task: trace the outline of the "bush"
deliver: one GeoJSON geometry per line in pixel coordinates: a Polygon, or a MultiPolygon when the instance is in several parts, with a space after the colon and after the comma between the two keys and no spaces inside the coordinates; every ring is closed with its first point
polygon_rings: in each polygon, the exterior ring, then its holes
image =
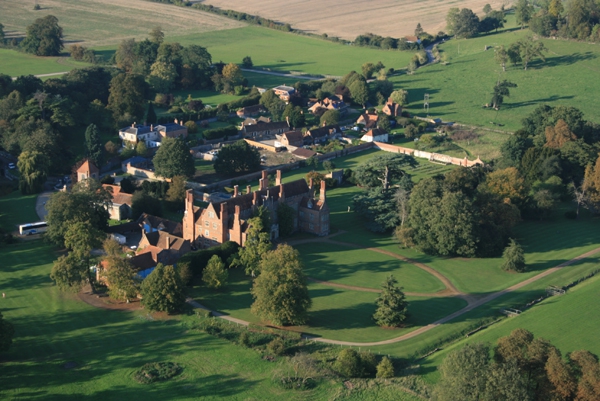
{"type": "Polygon", "coordinates": [[[349,378],[358,377],[362,377],[364,372],[360,356],[357,351],[351,348],[347,348],[342,350],[339,354],[334,364],[334,370],[342,376],[349,378]]]}
{"type": "Polygon", "coordinates": [[[274,338],[271,342],[267,344],[267,348],[269,352],[275,355],[279,356],[284,354],[286,350],[286,347],[284,342],[282,338],[278,337],[274,338]]]}
{"type": "Polygon", "coordinates": [[[209,318],[213,316],[212,311],[205,309],[196,309],[195,312],[196,316],[204,318],[209,318]]]}
{"type": "Polygon", "coordinates": [[[223,138],[231,136],[234,136],[238,134],[238,130],[235,126],[231,125],[231,126],[221,128],[211,129],[205,130],[202,134],[205,139],[209,140],[223,138]]]}
{"type": "Polygon", "coordinates": [[[388,357],[384,357],[381,361],[377,366],[377,370],[376,377],[379,378],[390,378],[394,377],[395,374],[393,365],[391,361],[388,357]]]}
{"type": "Polygon", "coordinates": [[[248,331],[242,331],[239,336],[238,343],[243,346],[248,348],[251,346],[250,343],[250,335],[248,331]]]}
{"type": "Polygon", "coordinates": [[[283,338],[294,340],[298,340],[298,341],[302,339],[302,333],[293,331],[284,330],[272,327],[260,325],[255,323],[251,323],[247,326],[249,330],[261,333],[276,335],[283,338]]]}
{"type": "Polygon", "coordinates": [[[370,352],[364,351],[359,353],[359,355],[363,372],[363,375],[368,376],[375,376],[377,369],[378,364],[376,356],[370,352]]]}
{"type": "Polygon", "coordinates": [[[237,252],[239,245],[233,241],[229,241],[217,246],[188,253],[178,260],[178,266],[184,263],[188,263],[194,276],[201,275],[210,258],[215,255],[219,256],[222,260],[227,262],[230,257],[237,252]]]}
{"type": "Polygon", "coordinates": [[[164,381],[180,374],[183,370],[183,368],[172,362],[157,362],[153,363],[147,363],[134,374],[134,379],[140,383],[147,384],[158,381],[164,381]]]}

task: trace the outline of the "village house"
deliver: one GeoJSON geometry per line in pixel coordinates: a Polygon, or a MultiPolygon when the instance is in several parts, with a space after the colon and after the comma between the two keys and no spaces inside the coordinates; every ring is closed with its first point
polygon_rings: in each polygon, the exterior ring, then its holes
{"type": "Polygon", "coordinates": [[[280,135],[276,135],[277,140],[281,143],[281,145],[286,147],[290,146],[295,147],[300,147],[304,145],[303,138],[303,133],[300,131],[289,131],[280,135]]]}
{"type": "Polygon", "coordinates": [[[134,146],[143,141],[148,148],[154,148],[159,147],[162,139],[166,137],[175,138],[188,136],[188,130],[182,121],[180,125],[176,118],[175,123],[168,123],[156,126],[152,125],[148,126],[144,125],[136,125],[135,123],[130,127],[123,128],[119,130],[119,136],[122,140],[122,146],[125,147],[129,144],[134,146]]]}
{"type": "Polygon", "coordinates": [[[344,102],[336,99],[325,98],[321,101],[317,101],[308,108],[308,109],[312,114],[321,115],[328,110],[338,110],[342,114],[346,112],[347,108],[344,102]]]}
{"type": "Polygon", "coordinates": [[[394,102],[391,98],[388,98],[388,99],[385,105],[383,106],[382,111],[385,114],[391,117],[396,117],[401,116],[402,112],[402,107],[398,104],[394,102]]]}
{"type": "Polygon", "coordinates": [[[275,93],[282,101],[287,102],[289,101],[291,96],[293,96],[296,92],[295,88],[293,87],[284,85],[280,85],[272,89],[275,93]]]}
{"type": "Polygon", "coordinates": [[[377,126],[378,119],[379,117],[377,112],[375,111],[371,112],[367,111],[367,112],[360,115],[356,122],[357,126],[359,124],[364,126],[367,129],[373,128],[377,126]]]}
{"type": "Polygon", "coordinates": [[[319,143],[323,143],[329,140],[341,137],[342,135],[342,131],[339,125],[325,125],[325,122],[322,127],[312,129],[308,130],[303,138],[304,145],[313,145],[319,143]]]}
{"type": "Polygon", "coordinates": [[[288,121],[284,121],[282,122],[277,122],[261,123],[253,125],[247,125],[243,126],[242,131],[244,136],[253,138],[265,136],[274,136],[291,130],[288,121]]]}
{"type": "Polygon", "coordinates": [[[421,44],[421,39],[418,37],[413,35],[411,36],[405,36],[404,39],[407,43],[414,43],[421,44]]]}
{"type": "Polygon", "coordinates": [[[103,184],[103,188],[107,189],[107,190],[111,195],[111,203],[108,207],[108,211],[111,219],[120,221],[129,218],[131,214],[132,199],[133,195],[127,193],[121,192],[121,188],[119,185],[115,185],[103,184]]]}
{"type": "Polygon", "coordinates": [[[86,179],[92,178],[98,180],[99,180],[99,175],[100,171],[90,160],[86,160],[76,169],[76,178],[78,183],[86,179]]]}
{"type": "Polygon", "coordinates": [[[271,239],[279,238],[279,226],[277,216],[277,209],[280,204],[285,204],[294,209],[295,213],[293,224],[293,231],[302,231],[321,236],[329,235],[329,209],[326,202],[326,195],[325,182],[321,182],[320,195],[316,199],[312,181],[310,185],[302,179],[287,183],[282,183],[280,170],[277,171],[275,186],[268,188],[268,176],[267,171],[262,171],[262,177],[259,181],[259,189],[252,192],[250,185],[246,189],[246,194],[240,194],[236,185],[232,198],[219,202],[212,202],[205,208],[198,207],[193,205],[194,200],[192,191],[188,190],[186,197],[186,203],[183,221],[183,238],[200,247],[209,247],[231,240],[243,246],[246,240],[248,221],[256,212],[259,206],[264,206],[270,211],[272,224],[269,230],[271,239]]]}
{"type": "Polygon", "coordinates": [[[378,128],[374,128],[374,129],[369,130],[366,134],[362,136],[361,141],[368,142],[388,142],[389,137],[388,133],[378,128]]]}
{"type": "Polygon", "coordinates": [[[236,113],[239,118],[247,118],[256,116],[267,112],[266,108],[262,105],[258,104],[260,105],[256,105],[244,107],[238,110],[236,113]]]}
{"type": "Polygon", "coordinates": [[[261,116],[257,118],[247,117],[241,124],[242,129],[244,126],[251,125],[267,123],[273,122],[272,121],[270,117],[261,116]]]}

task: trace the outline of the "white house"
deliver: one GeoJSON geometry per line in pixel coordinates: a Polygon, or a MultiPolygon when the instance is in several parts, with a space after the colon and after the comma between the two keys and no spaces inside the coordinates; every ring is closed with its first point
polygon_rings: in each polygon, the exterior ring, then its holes
{"type": "Polygon", "coordinates": [[[374,129],[369,130],[366,134],[362,136],[361,141],[368,142],[388,142],[389,134],[378,128],[374,128],[374,129]]]}

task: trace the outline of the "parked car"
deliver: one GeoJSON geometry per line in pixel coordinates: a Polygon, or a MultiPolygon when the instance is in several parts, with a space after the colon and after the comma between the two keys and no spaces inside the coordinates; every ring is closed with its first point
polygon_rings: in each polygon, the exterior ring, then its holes
{"type": "Polygon", "coordinates": [[[54,187],[55,190],[59,190],[63,188],[63,182],[60,178],[54,187]]]}
{"type": "Polygon", "coordinates": [[[8,166],[9,170],[10,168],[11,170],[16,168],[16,167],[15,163],[9,163],[8,166]]]}

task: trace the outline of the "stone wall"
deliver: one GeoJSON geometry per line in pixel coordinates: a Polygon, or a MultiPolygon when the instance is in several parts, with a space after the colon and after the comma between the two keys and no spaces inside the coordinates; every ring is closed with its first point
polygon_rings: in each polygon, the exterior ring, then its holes
{"type": "Polygon", "coordinates": [[[433,162],[455,165],[465,167],[471,167],[477,165],[485,165],[479,158],[473,161],[467,159],[467,157],[461,159],[443,154],[432,153],[404,147],[389,144],[378,142],[373,142],[374,148],[388,152],[406,154],[418,158],[423,158],[433,162]]]}

